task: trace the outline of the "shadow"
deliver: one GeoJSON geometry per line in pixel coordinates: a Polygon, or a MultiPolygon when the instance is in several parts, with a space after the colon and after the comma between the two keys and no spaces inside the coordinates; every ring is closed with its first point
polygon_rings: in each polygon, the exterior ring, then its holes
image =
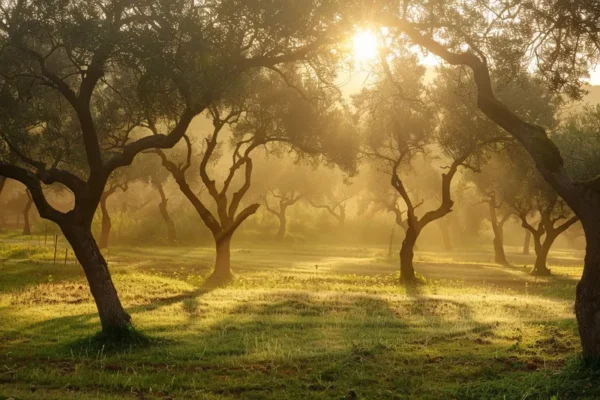
{"type": "Polygon", "coordinates": [[[21,261],[11,260],[0,263],[0,294],[23,290],[29,287],[35,286],[43,283],[72,281],[80,279],[84,277],[83,270],[77,265],[71,264],[65,265],[61,263],[54,264],[51,262],[21,261]]]}
{"type": "MultiPolygon", "coordinates": [[[[534,378],[556,389],[560,378],[548,373],[548,369],[560,369],[561,365],[547,364],[559,356],[578,351],[567,334],[574,327],[564,327],[564,321],[544,321],[544,328],[537,333],[535,342],[510,348],[499,324],[475,321],[471,306],[453,300],[427,296],[417,287],[406,296],[381,294],[281,291],[257,292],[242,298],[230,307],[221,307],[212,314],[198,316],[201,323],[184,326],[163,325],[160,320],[147,332],[151,344],[105,353],[92,344],[89,335],[74,341],[38,344],[28,356],[12,357],[10,367],[25,369],[38,368],[28,383],[44,386],[44,374],[52,374],[54,385],[64,386],[77,375],[81,377],[78,390],[112,394],[129,391],[134,384],[140,391],[159,386],[178,392],[195,390],[198,381],[204,394],[236,398],[285,398],[291,392],[298,398],[340,398],[353,389],[361,399],[375,393],[383,393],[382,398],[496,398],[485,393],[498,382],[511,382],[517,386],[511,393],[529,388],[520,382],[542,387],[534,378]],[[178,334],[177,339],[164,338],[166,332],[178,334]],[[85,379],[90,373],[94,378],[89,383],[85,379]]],[[[95,315],[86,314],[47,321],[27,328],[37,332],[35,339],[51,337],[61,327],[91,333],[97,320],[95,315]]],[[[203,287],[152,303],[159,307],[207,294],[203,287]]],[[[151,311],[140,306],[128,310],[134,313],[151,311]]]]}
{"type": "Polygon", "coordinates": [[[169,306],[177,303],[182,302],[188,299],[196,298],[211,292],[217,288],[211,286],[202,286],[194,290],[186,292],[176,295],[164,298],[157,299],[153,300],[148,303],[139,305],[138,306],[128,307],[127,311],[131,313],[135,313],[151,311],[157,310],[158,308],[163,307],[169,306]]]}

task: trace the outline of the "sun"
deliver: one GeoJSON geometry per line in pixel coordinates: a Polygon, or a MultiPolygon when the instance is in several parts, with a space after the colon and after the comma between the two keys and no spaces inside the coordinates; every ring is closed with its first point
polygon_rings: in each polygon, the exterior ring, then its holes
{"type": "Polygon", "coordinates": [[[378,52],[378,43],[377,36],[369,30],[360,30],[354,35],[353,40],[353,55],[355,60],[359,62],[365,62],[372,61],[377,58],[378,52]]]}

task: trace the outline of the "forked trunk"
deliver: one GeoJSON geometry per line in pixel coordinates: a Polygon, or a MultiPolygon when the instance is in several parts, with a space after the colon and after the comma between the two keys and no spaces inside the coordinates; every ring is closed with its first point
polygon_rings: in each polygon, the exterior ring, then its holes
{"type": "Polygon", "coordinates": [[[61,228],[63,233],[70,244],[78,260],[83,268],[91,290],[92,295],[98,310],[103,332],[109,334],[118,334],[125,331],[130,327],[131,319],[130,315],[125,311],[121,303],[111,277],[107,264],[98,247],[89,228],[78,226],[62,224],[61,228]]]}
{"type": "Polygon", "coordinates": [[[286,212],[282,210],[278,216],[279,220],[279,227],[277,232],[275,236],[275,239],[279,241],[283,239],[285,235],[287,226],[287,221],[285,213],[286,212]]]}
{"type": "Polygon", "coordinates": [[[547,268],[547,258],[549,251],[554,239],[546,237],[546,238],[542,244],[539,239],[535,238],[535,248],[536,258],[535,262],[534,267],[531,273],[532,275],[541,276],[547,276],[551,275],[551,271],[547,268]]]}
{"type": "Polygon", "coordinates": [[[213,272],[207,281],[213,285],[220,285],[228,283],[234,278],[231,269],[231,256],[230,252],[231,236],[225,236],[216,242],[216,258],[213,272]]]}
{"type": "Polygon", "coordinates": [[[587,247],[584,263],[583,273],[576,290],[575,311],[582,345],[583,355],[586,360],[596,362],[600,359],[600,228],[599,221],[594,221],[591,227],[586,227],[584,222],[585,235],[587,247]]]}
{"type": "Polygon", "coordinates": [[[531,253],[530,252],[531,232],[529,230],[525,230],[524,246],[523,247],[522,254],[524,255],[528,255],[531,253]]]}
{"type": "Polygon", "coordinates": [[[167,234],[168,242],[172,244],[177,242],[177,236],[175,226],[173,221],[171,218],[167,208],[168,204],[168,200],[165,195],[162,185],[158,184],[156,186],[161,198],[161,202],[159,204],[159,211],[166,225],[167,229],[167,234]]]}
{"type": "Polygon", "coordinates": [[[508,265],[504,249],[504,242],[503,227],[505,219],[499,221],[496,210],[496,201],[494,196],[489,203],[490,220],[492,225],[492,229],[494,234],[493,242],[495,257],[495,262],[502,265],[508,265]]]}
{"type": "Polygon", "coordinates": [[[33,200],[28,190],[27,192],[27,202],[25,207],[23,211],[24,222],[23,235],[31,235],[30,215],[30,211],[32,207],[33,203],[33,200]]]}
{"type": "Polygon", "coordinates": [[[418,233],[413,227],[409,227],[406,232],[406,235],[403,241],[402,246],[400,252],[400,281],[403,283],[412,283],[416,281],[416,275],[414,269],[413,263],[414,255],[414,248],[418,237],[418,233]]]}
{"type": "Polygon", "coordinates": [[[102,218],[101,227],[101,233],[99,241],[99,248],[104,249],[108,248],[109,243],[109,239],[112,226],[111,220],[107,208],[106,203],[106,199],[104,198],[100,202],[102,218]]]}

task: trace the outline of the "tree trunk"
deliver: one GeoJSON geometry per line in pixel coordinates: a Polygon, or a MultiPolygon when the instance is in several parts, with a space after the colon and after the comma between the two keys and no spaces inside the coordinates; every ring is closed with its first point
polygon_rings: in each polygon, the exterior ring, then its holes
{"type": "Polygon", "coordinates": [[[112,225],[110,216],[107,209],[106,201],[106,197],[103,197],[100,203],[102,216],[101,229],[101,233],[99,243],[99,248],[104,249],[108,248],[109,242],[110,233],[112,225]]]}
{"type": "Polygon", "coordinates": [[[212,285],[220,285],[228,283],[233,279],[233,275],[231,269],[230,253],[231,235],[222,238],[216,242],[216,257],[214,271],[207,280],[208,283],[212,285]]]}
{"type": "Polygon", "coordinates": [[[503,244],[504,244],[504,240],[503,229],[502,227],[497,227],[494,231],[494,237],[493,242],[495,254],[495,262],[502,265],[508,265],[509,263],[506,257],[503,244]]]}
{"type": "Polygon", "coordinates": [[[23,235],[31,235],[30,216],[30,211],[32,207],[33,203],[33,199],[30,194],[28,190],[26,191],[27,197],[27,202],[25,207],[23,211],[24,222],[23,235]]]}
{"type": "Polygon", "coordinates": [[[529,230],[525,230],[524,246],[523,247],[522,254],[524,255],[528,255],[531,253],[530,252],[531,232],[529,230]]]}
{"type": "Polygon", "coordinates": [[[598,362],[600,358],[600,235],[599,222],[590,223],[591,227],[586,227],[583,221],[584,225],[587,248],[584,263],[584,268],[583,273],[576,290],[575,310],[584,358],[588,361],[598,362]]]}
{"type": "Polygon", "coordinates": [[[175,226],[173,221],[171,218],[167,208],[168,202],[161,184],[156,184],[156,186],[161,198],[161,202],[159,204],[159,211],[167,227],[168,241],[170,243],[177,243],[177,238],[175,226]]]}
{"type": "Polygon", "coordinates": [[[281,241],[284,237],[286,232],[287,222],[286,216],[285,214],[285,210],[281,210],[279,214],[278,213],[279,223],[279,227],[277,232],[275,236],[276,240],[281,241]]]}
{"type": "Polygon", "coordinates": [[[89,228],[62,223],[61,228],[63,233],[70,244],[78,260],[83,268],[98,310],[103,332],[107,334],[122,334],[129,330],[131,319],[129,315],[124,309],[121,303],[111,277],[107,264],[98,247],[89,228]]]}
{"type": "Polygon", "coordinates": [[[534,267],[531,273],[532,275],[541,276],[547,276],[551,275],[551,271],[547,268],[547,257],[551,246],[555,239],[551,237],[546,237],[543,243],[540,242],[540,239],[535,238],[535,248],[536,258],[535,262],[534,267]]]}
{"type": "Polygon", "coordinates": [[[400,281],[403,283],[413,283],[416,281],[416,277],[413,264],[414,254],[414,248],[418,237],[418,233],[413,227],[409,227],[407,230],[405,238],[404,238],[400,252],[400,281]]]}

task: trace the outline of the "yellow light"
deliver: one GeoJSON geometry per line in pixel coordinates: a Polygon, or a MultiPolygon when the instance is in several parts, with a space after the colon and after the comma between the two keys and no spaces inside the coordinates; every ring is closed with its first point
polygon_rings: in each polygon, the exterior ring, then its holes
{"type": "Polygon", "coordinates": [[[355,60],[361,62],[372,61],[377,57],[378,53],[378,41],[376,36],[371,31],[367,30],[361,30],[356,33],[353,38],[353,51],[355,60]]]}

